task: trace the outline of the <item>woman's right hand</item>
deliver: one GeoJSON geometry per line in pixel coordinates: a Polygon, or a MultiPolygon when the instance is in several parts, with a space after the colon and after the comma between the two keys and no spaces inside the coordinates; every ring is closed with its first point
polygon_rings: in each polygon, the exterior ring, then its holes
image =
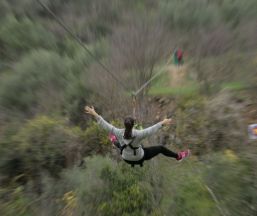
{"type": "Polygon", "coordinates": [[[163,126],[169,125],[173,123],[171,122],[173,122],[171,118],[167,118],[162,121],[161,122],[163,126]]]}

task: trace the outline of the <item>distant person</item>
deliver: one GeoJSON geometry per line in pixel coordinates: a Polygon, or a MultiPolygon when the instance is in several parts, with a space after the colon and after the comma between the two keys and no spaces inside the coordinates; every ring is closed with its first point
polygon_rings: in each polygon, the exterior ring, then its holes
{"type": "Polygon", "coordinates": [[[182,65],[183,61],[183,53],[182,49],[179,48],[177,51],[177,53],[178,65],[182,65]]]}
{"type": "Polygon", "coordinates": [[[183,52],[181,48],[177,48],[179,49],[175,49],[174,56],[174,61],[176,65],[182,65],[183,63],[183,52]]]}
{"type": "Polygon", "coordinates": [[[150,147],[144,147],[140,144],[143,139],[155,133],[164,126],[172,124],[172,119],[165,119],[158,123],[152,126],[142,130],[138,130],[134,129],[134,119],[130,117],[125,118],[124,123],[124,129],[119,129],[115,127],[107,122],[98,114],[96,112],[93,107],[85,106],[85,112],[95,117],[100,126],[106,130],[110,133],[109,137],[113,144],[120,149],[120,153],[124,161],[132,165],[130,166],[138,165],[142,166],[145,160],[149,160],[161,153],[165,156],[174,158],[179,161],[189,156],[190,151],[188,150],[175,153],[161,145],[154,146],[150,147]]]}

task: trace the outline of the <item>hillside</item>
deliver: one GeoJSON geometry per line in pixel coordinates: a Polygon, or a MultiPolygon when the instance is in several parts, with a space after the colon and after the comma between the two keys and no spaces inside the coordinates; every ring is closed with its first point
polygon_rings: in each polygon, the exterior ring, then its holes
{"type": "Polygon", "coordinates": [[[257,156],[256,140],[249,139],[248,124],[257,124],[257,97],[256,93],[257,73],[257,0],[159,0],[76,0],[0,0],[0,199],[0,215],[43,216],[114,216],[118,215],[127,216],[226,216],[257,215],[257,156]],[[146,160],[143,167],[137,166],[133,168],[122,159],[120,152],[109,140],[108,133],[83,108],[87,106],[94,106],[97,113],[116,127],[124,128],[124,118],[129,116],[135,118],[134,128],[144,129],[168,118],[172,118],[172,125],[162,127],[158,132],[139,143],[145,157],[146,147],[155,146],[164,147],[176,154],[183,150],[190,149],[191,155],[181,162],[160,154],[150,160],[146,160]],[[183,53],[182,65],[178,65],[178,49],[183,53]]]}

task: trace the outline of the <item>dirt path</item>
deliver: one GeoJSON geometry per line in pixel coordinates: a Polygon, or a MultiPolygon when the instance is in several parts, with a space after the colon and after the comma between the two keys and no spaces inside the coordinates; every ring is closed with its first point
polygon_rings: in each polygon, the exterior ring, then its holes
{"type": "Polygon", "coordinates": [[[170,86],[175,87],[177,87],[183,85],[183,84],[185,77],[187,69],[187,66],[185,65],[181,66],[169,65],[167,69],[168,71],[170,82],[170,86]]]}

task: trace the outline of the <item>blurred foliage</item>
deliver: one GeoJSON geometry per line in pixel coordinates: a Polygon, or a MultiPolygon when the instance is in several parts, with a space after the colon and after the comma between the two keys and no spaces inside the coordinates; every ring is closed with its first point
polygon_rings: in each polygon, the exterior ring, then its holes
{"type": "Polygon", "coordinates": [[[6,14],[10,13],[9,12],[9,6],[6,0],[1,0],[0,3],[0,20],[6,16],[6,14]]]}
{"type": "Polygon", "coordinates": [[[256,188],[254,185],[254,181],[256,181],[256,176],[252,176],[251,172],[255,165],[251,158],[250,160],[245,158],[246,155],[237,155],[234,151],[230,150],[226,150],[223,154],[215,154],[210,157],[208,161],[209,166],[208,166],[205,174],[207,183],[212,185],[212,188],[216,193],[221,205],[225,212],[231,215],[253,215],[256,210],[253,206],[257,199],[256,194],[256,188]],[[215,179],[215,182],[212,180],[215,179]]]}
{"type": "Polygon", "coordinates": [[[57,177],[64,167],[66,168],[78,163],[84,156],[94,154],[107,154],[110,149],[109,141],[105,132],[101,130],[97,124],[93,124],[84,131],[77,127],[69,127],[65,121],[51,118],[44,116],[39,116],[34,119],[29,121],[20,128],[7,128],[3,138],[0,140],[1,148],[1,171],[7,179],[15,177],[17,175],[22,175],[20,180],[22,182],[37,178],[41,172],[47,171],[52,177],[57,177]],[[11,131],[15,129],[15,133],[11,131]]]}
{"type": "Polygon", "coordinates": [[[39,50],[37,51],[33,51],[22,59],[15,67],[15,71],[8,76],[2,82],[0,93],[1,95],[1,105],[9,109],[18,110],[27,113],[32,113],[36,107],[44,109],[47,111],[54,111],[50,109],[60,107],[60,102],[63,101],[63,95],[72,77],[72,73],[70,70],[71,60],[66,57],[63,58],[56,53],[43,50],[39,50]]]}
{"type": "Polygon", "coordinates": [[[194,153],[205,153],[207,147],[206,142],[206,124],[208,123],[207,118],[208,118],[205,112],[205,98],[197,94],[194,94],[190,96],[186,96],[182,98],[178,102],[178,108],[176,112],[176,128],[177,144],[180,145],[182,144],[187,146],[191,149],[195,151],[194,153]]]}
{"type": "Polygon", "coordinates": [[[196,178],[191,178],[186,181],[178,190],[177,195],[175,198],[176,202],[177,205],[182,207],[183,205],[183,208],[178,208],[174,211],[175,215],[188,215],[188,211],[192,215],[197,215],[201,216],[208,215],[214,215],[212,216],[219,215],[219,214],[216,209],[215,204],[210,198],[210,194],[208,192],[199,181],[200,180],[195,177],[196,178]],[[193,187],[193,191],[191,190],[193,187]]]}
{"type": "Polygon", "coordinates": [[[247,141],[246,132],[244,129],[243,118],[239,115],[242,111],[242,102],[228,90],[224,90],[224,91],[211,100],[197,94],[192,96],[181,98],[178,104],[178,108],[176,112],[177,126],[176,125],[177,144],[179,145],[184,144],[198,154],[205,154],[210,151],[219,150],[226,148],[230,148],[240,150],[244,147],[241,145],[247,141]]]}
{"type": "Polygon", "coordinates": [[[62,211],[61,215],[70,216],[74,215],[75,213],[74,214],[74,209],[76,209],[77,205],[77,201],[76,194],[72,191],[68,191],[70,192],[65,193],[63,197],[63,199],[62,199],[65,204],[65,206],[62,211]]]}
{"type": "MultiPolygon", "coordinates": [[[[257,172],[256,147],[254,142],[249,142],[247,138],[246,123],[256,121],[256,81],[257,47],[256,36],[257,0],[162,0],[158,1],[152,0],[76,0],[41,0],[76,34],[95,57],[95,59],[65,32],[53,18],[34,0],[0,0],[0,211],[0,215],[34,215],[91,216],[112,215],[135,216],[188,215],[192,216],[221,215],[257,215],[257,172]],[[169,75],[160,77],[150,90],[145,108],[151,116],[145,121],[150,122],[156,117],[152,111],[167,113],[176,105],[175,118],[176,122],[174,138],[174,149],[190,148],[193,154],[188,161],[178,164],[173,160],[161,156],[145,163],[143,168],[138,167],[132,168],[127,164],[113,156],[113,150],[107,134],[84,113],[84,104],[96,105],[98,110],[108,119],[119,119],[121,110],[131,114],[128,100],[124,103],[123,93],[103,70],[99,70],[98,59],[120,79],[131,84],[135,79],[129,79],[131,71],[123,68],[136,68],[133,72],[145,81],[144,72],[156,73],[162,66],[160,62],[165,62],[164,56],[170,55],[174,47],[180,47],[185,51],[186,79],[182,87],[170,86],[169,75]],[[153,95],[165,97],[158,101],[171,104],[151,104],[153,95]],[[151,59],[156,59],[156,68],[151,59]]],[[[110,122],[119,127],[124,126],[115,120],[110,122]]],[[[170,132],[164,129],[163,134],[169,137],[170,132]]]]}
{"type": "Polygon", "coordinates": [[[33,211],[30,210],[30,204],[32,201],[26,197],[24,195],[24,187],[20,186],[16,186],[18,187],[6,188],[0,188],[0,195],[1,199],[0,204],[0,211],[1,215],[11,216],[16,215],[19,211],[19,215],[22,216],[31,216],[33,215],[33,211]]]}
{"type": "Polygon", "coordinates": [[[153,179],[159,179],[159,176],[154,177],[148,167],[142,169],[140,168],[131,169],[130,167],[120,163],[116,163],[109,158],[105,158],[95,156],[91,158],[87,158],[85,162],[86,166],[83,170],[76,168],[65,172],[59,187],[60,190],[65,184],[68,190],[72,191],[72,197],[77,200],[77,208],[73,209],[79,215],[92,215],[93,213],[97,215],[145,215],[150,214],[156,210],[159,201],[157,196],[153,194],[155,186],[161,185],[159,181],[153,179]],[[149,179],[148,183],[144,180],[149,179]]]}
{"type": "Polygon", "coordinates": [[[167,21],[170,25],[171,28],[175,28],[184,30],[188,30],[193,28],[202,27],[208,27],[212,24],[215,24],[217,15],[217,11],[215,10],[211,4],[207,4],[207,1],[197,0],[196,1],[184,0],[182,1],[177,0],[173,1],[161,1],[161,10],[163,15],[167,20],[167,21]]]}
{"type": "Polygon", "coordinates": [[[70,129],[63,124],[62,122],[42,116],[30,121],[26,124],[14,135],[10,138],[12,141],[8,147],[9,151],[5,153],[5,163],[3,163],[2,171],[8,176],[11,177],[19,174],[23,174],[26,181],[35,178],[43,170],[49,171],[53,176],[57,176],[61,169],[68,166],[79,157],[78,153],[82,145],[82,132],[78,128],[70,129]]]}
{"type": "Polygon", "coordinates": [[[160,1],[160,7],[162,14],[167,20],[171,28],[175,28],[185,30],[191,30],[194,28],[204,27],[205,28],[209,28],[214,25],[225,22],[229,24],[233,27],[237,26],[241,22],[248,19],[256,18],[257,4],[255,0],[250,0],[245,3],[239,0],[216,0],[212,1],[206,0],[197,0],[193,1],[187,0],[177,0],[169,1],[163,0],[165,1],[160,1]]]}
{"type": "Polygon", "coordinates": [[[4,19],[0,28],[0,42],[3,46],[1,51],[1,55],[6,58],[13,60],[18,56],[18,57],[23,53],[36,48],[44,48],[53,49],[56,45],[56,40],[53,34],[44,29],[44,27],[38,23],[34,22],[28,18],[24,18],[19,20],[13,16],[8,16],[5,21],[4,19]]]}
{"type": "Polygon", "coordinates": [[[107,198],[106,200],[100,204],[98,208],[101,215],[145,215],[149,210],[150,212],[154,201],[150,199],[151,195],[148,186],[146,183],[139,183],[143,180],[142,177],[142,170],[131,170],[127,166],[120,170],[111,170],[107,168],[103,169],[101,177],[105,182],[107,190],[104,190],[102,196],[107,198]],[[130,198],[133,197],[133,199],[130,198]]]}
{"type": "Polygon", "coordinates": [[[254,204],[256,201],[256,187],[254,187],[256,179],[251,177],[251,172],[255,165],[244,160],[241,161],[234,151],[228,150],[215,154],[208,154],[203,157],[201,162],[196,159],[191,160],[178,166],[171,164],[170,160],[160,159],[157,164],[150,163],[146,163],[144,168],[131,168],[125,164],[117,163],[111,159],[97,156],[85,160],[85,168],[81,169],[77,168],[66,170],[65,171],[58,185],[50,181],[47,182],[43,197],[52,197],[52,199],[59,200],[56,205],[49,204],[52,210],[48,209],[54,215],[61,211],[64,215],[71,213],[78,215],[120,215],[188,215],[198,216],[211,215],[220,215],[221,210],[224,214],[241,215],[247,212],[248,215],[254,215],[255,209],[254,204]],[[243,178],[238,178],[239,174],[243,178]],[[215,196],[216,200],[212,197],[215,196]]]}

